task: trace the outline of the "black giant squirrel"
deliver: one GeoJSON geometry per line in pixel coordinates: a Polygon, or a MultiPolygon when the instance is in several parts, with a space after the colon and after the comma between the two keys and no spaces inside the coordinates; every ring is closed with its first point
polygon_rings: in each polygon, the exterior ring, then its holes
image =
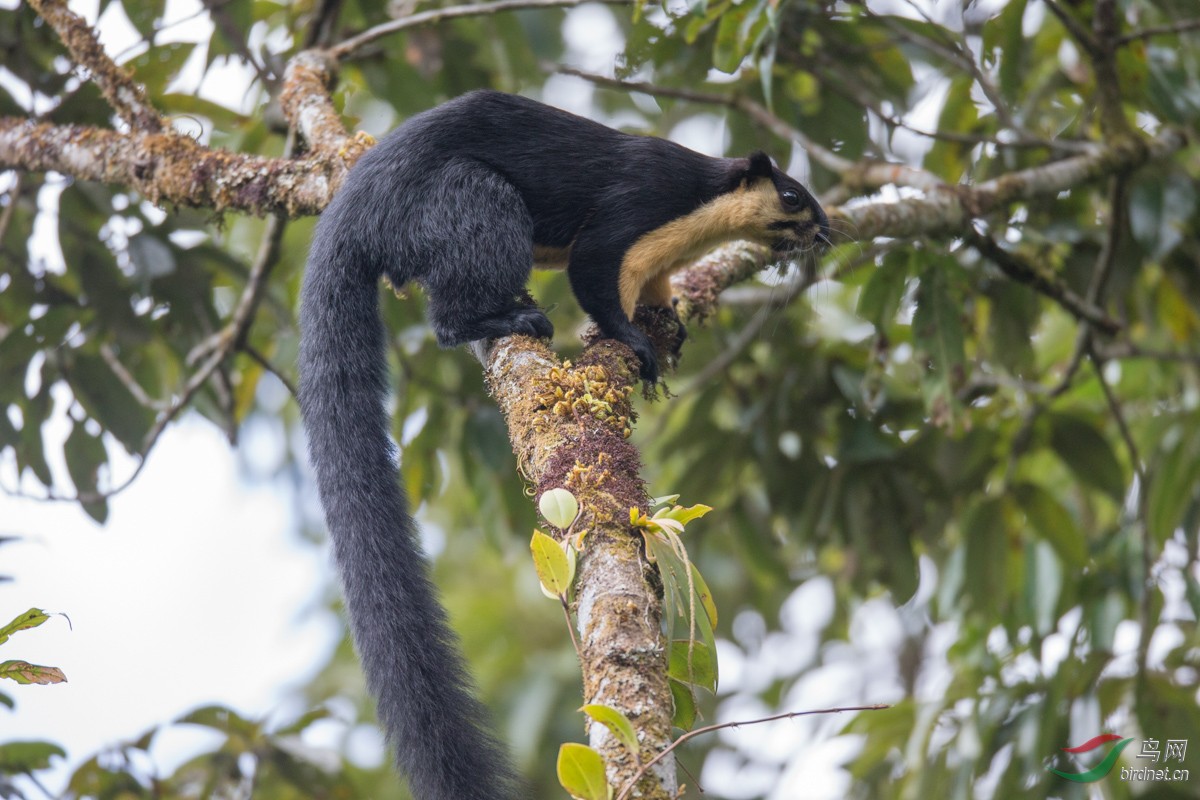
{"type": "Polygon", "coordinates": [[[758,151],[747,158],[710,158],[660,138],[629,135],[526,98],[479,90],[411,118],[362,156],[319,219],[307,265],[301,300],[300,402],[354,639],[383,726],[416,800],[514,800],[522,795],[503,748],[487,731],[485,709],[471,694],[468,674],[420,550],[418,531],[398,482],[397,450],[388,432],[386,338],[378,307],[381,276],[397,288],[415,280],[428,294],[428,317],[442,347],[518,334],[550,338],[554,329],[544,313],[528,301],[524,286],[533,266],[565,267],[577,301],[607,336],[627,343],[640,361],[642,378],[654,383],[660,369],[649,337],[631,322],[636,303],[671,308],[669,274],[725,240],[757,240],[782,253],[829,240],[827,218],[811,194],[758,151]]]}

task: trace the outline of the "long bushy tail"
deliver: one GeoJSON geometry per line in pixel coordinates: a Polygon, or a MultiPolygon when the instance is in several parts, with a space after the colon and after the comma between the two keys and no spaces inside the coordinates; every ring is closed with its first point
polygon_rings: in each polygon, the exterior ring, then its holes
{"type": "Polygon", "coordinates": [[[481,727],[486,711],[471,695],[469,678],[419,548],[417,529],[400,486],[385,404],[387,373],[384,331],[378,309],[378,272],[348,255],[351,245],[332,232],[324,237],[319,227],[305,278],[301,306],[300,401],[321,497],[343,583],[350,624],[371,692],[378,700],[378,714],[416,800],[499,800],[516,796],[515,781],[502,747],[481,727]]]}

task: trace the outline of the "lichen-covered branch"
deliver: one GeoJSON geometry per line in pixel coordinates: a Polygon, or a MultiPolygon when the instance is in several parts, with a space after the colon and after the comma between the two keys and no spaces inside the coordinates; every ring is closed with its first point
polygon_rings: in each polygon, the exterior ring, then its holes
{"type": "Polygon", "coordinates": [[[55,171],[74,178],[133,188],[156,204],[211,208],[216,211],[237,210],[260,215],[275,211],[294,216],[317,214],[331,198],[342,169],[333,166],[338,160],[316,155],[293,159],[246,155],[202,146],[188,137],[173,133],[125,133],[91,127],[38,124],[21,118],[0,117],[0,168],[34,172],[55,171]]]}
{"type": "MultiPolygon", "coordinates": [[[[1171,128],[1148,142],[1132,142],[1011,173],[975,186],[936,186],[922,196],[891,201],[875,200],[826,209],[832,220],[842,220],[862,241],[877,237],[904,238],[936,234],[975,235],[966,227],[971,220],[1016,201],[1053,194],[1108,176],[1132,170],[1150,161],[1168,157],[1186,144],[1184,134],[1171,128]]],[[[747,279],[776,260],[769,249],[746,241],[720,248],[672,277],[671,283],[678,302],[677,311],[683,320],[704,320],[715,311],[720,293],[734,284],[747,279]]],[[[1015,269],[1005,271],[1062,304],[1075,315],[1111,331],[1114,323],[1097,306],[1086,302],[1060,287],[1029,278],[1015,269]]]]}
{"type": "Polygon", "coordinates": [[[286,117],[300,134],[311,149],[326,155],[338,155],[343,171],[348,170],[362,153],[374,142],[365,134],[349,137],[329,94],[335,80],[337,64],[329,55],[320,50],[305,50],[291,59],[286,68],[284,86],[280,96],[280,103],[286,117]]]}
{"type": "MultiPolygon", "coordinates": [[[[639,453],[626,438],[633,413],[630,399],[637,376],[630,368],[628,348],[608,339],[588,347],[575,365],[562,365],[544,343],[524,337],[509,337],[495,342],[484,363],[489,388],[505,417],[517,462],[538,496],[552,488],[565,487],[579,499],[582,513],[572,535],[583,535],[575,593],[585,702],[606,704],[623,712],[635,724],[644,758],[663,752],[670,746],[673,703],[666,675],[666,649],[660,626],[662,610],[653,569],[643,557],[641,539],[629,526],[629,508],[646,509],[648,500],[641,478],[639,453]]],[[[591,724],[589,741],[605,758],[610,784],[623,787],[636,773],[640,764],[601,724],[591,724]]],[[[674,763],[669,757],[641,779],[635,797],[671,798],[675,790],[674,763]]]]}
{"type": "Polygon", "coordinates": [[[141,87],[134,82],[129,74],[109,57],[99,42],[97,34],[85,20],[69,10],[64,0],[29,0],[30,7],[51,26],[70,53],[73,61],[87,70],[91,81],[96,85],[118,116],[134,130],[155,133],[166,128],[160,115],[147,100],[141,87]]]}
{"type": "Polygon", "coordinates": [[[843,219],[861,240],[880,236],[899,238],[960,231],[971,218],[979,217],[1013,202],[1052,194],[1078,187],[1103,177],[1137,168],[1150,161],[1165,158],[1186,145],[1186,136],[1176,129],[1167,129],[1151,140],[1127,140],[1110,147],[1098,148],[1093,152],[1010,173],[974,186],[954,186],[941,191],[927,192],[924,197],[906,198],[896,201],[872,201],[829,210],[831,219],[843,219]]]}

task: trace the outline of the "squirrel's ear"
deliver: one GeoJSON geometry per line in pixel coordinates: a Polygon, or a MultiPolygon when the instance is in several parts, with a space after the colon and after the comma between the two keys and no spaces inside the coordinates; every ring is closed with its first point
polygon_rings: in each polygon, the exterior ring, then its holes
{"type": "Polygon", "coordinates": [[[755,151],[748,156],[748,167],[745,174],[745,178],[748,182],[760,177],[770,177],[773,172],[773,165],[769,156],[762,151],[755,151]]]}

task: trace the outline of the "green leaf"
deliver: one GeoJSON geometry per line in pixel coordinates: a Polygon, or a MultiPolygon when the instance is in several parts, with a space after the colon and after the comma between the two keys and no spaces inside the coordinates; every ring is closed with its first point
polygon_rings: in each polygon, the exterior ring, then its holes
{"type": "Polygon", "coordinates": [[[30,629],[40,626],[49,619],[51,615],[41,609],[31,608],[0,629],[0,644],[4,643],[14,634],[19,631],[30,629]]]}
{"type": "Polygon", "coordinates": [[[530,545],[536,571],[543,588],[547,593],[555,597],[567,597],[574,575],[573,564],[559,542],[541,531],[534,530],[530,545]]]}
{"type": "MultiPolygon", "coordinates": [[[[715,618],[716,606],[707,607],[704,596],[709,591],[702,581],[696,582],[693,576],[697,574],[685,558],[686,554],[678,537],[671,539],[671,534],[647,530],[644,534],[648,556],[657,567],[663,584],[663,598],[665,618],[665,629],[668,639],[673,638],[676,621],[680,618],[686,619],[689,638],[698,633],[701,640],[711,648],[715,648],[715,638],[710,620],[715,618]],[[697,606],[704,609],[703,615],[695,610],[697,606]]],[[[711,596],[707,602],[711,606],[711,596]]]]}
{"type": "Polygon", "coordinates": [[[996,34],[1002,52],[999,69],[999,87],[1003,96],[1011,101],[1017,98],[1025,73],[1024,63],[1025,59],[1026,40],[1022,28],[1022,24],[1028,0],[1011,0],[999,16],[989,21],[985,26],[985,38],[989,38],[992,33],[996,34]]]}
{"type": "Polygon", "coordinates": [[[235,128],[244,118],[233,110],[214,102],[189,94],[170,93],[159,95],[156,99],[156,106],[166,114],[200,116],[211,120],[213,124],[225,129],[235,128]]]}
{"type": "Polygon", "coordinates": [[[715,628],[718,621],[718,612],[711,592],[695,564],[691,564],[691,570],[696,596],[705,612],[710,627],[715,628]]]}
{"type": "Polygon", "coordinates": [[[1051,445],[1058,455],[1080,481],[1106,494],[1118,504],[1123,502],[1126,485],[1124,472],[1107,439],[1088,421],[1079,417],[1062,414],[1051,415],[1051,445]]]}
{"type": "MultiPolygon", "coordinates": [[[[938,124],[938,130],[970,133],[975,130],[978,119],[978,112],[972,95],[975,83],[973,76],[969,74],[961,74],[952,80],[938,124]]],[[[936,142],[925,157],[924,167],[951,185],[958,183],[965,170],[972,144],[941,140],[936,142]]]]}
{"type": "Polygon", "coordinates": [[[741,27],[749,7],[748,2],[730,8],[726,13],[722,14],[718,23],[717,34],[713,50],[713,66],[722,72],[733,74],[738,68],[746,54],[741,37],[741,27]]]}
{"type": "Polygon", "coordinates": [[[894,441],[886,436],[876,425],[864,419],[843,420],[845,433],[842,437],[837,459],[848,464],[860,465],[891,460],[897,455],[897,449],[894,441]]]}
{"type": "Polygon", "coordinates": [[[154,421],[154,414],[140,403],[100,357],[79,353],[74,356],[66,370],[72,390],[89,415],[115,436],[130,453],[138,452],[142,446],[144,438],[154,421]]]}
{"type": "Polygon", "coordinates": [[[1189,418],[1185,432],[1165,454],[1155,460],[1149,479],[1147,503],[1147,525],[1151,533],[1160,544],[1170,538],[1182,523],[1187,508],[1197,501],[1197,496],[1200,492],[1200,429],[1193,418],[1189,418]]]}
{"type": "Polygon", "coordinates": [[[579,511],[578,501],[570,491],[562,488],[554,488],[542,494],[539,500],[539,510],[544,518],[552,525],[564,530],[570,527],[578,515],[579,511]]]}
{"type": "Polygon", "coordinates": [[[988,319],[988,335],[992,356],[1016,375],[1030,375],[1036,362],[1032,342],[1033,332],[1040,316],[1040,305],[1036,293],[1030,288],[1011,281],[997,283],[988,293],[991,301],[988,319]]]}
{"type": "Polygon", "coordinates": [[[560,783],[571,795],[579,800],[608,800],[612,792],[606,778],[604,762],[599,753],[586,745],[575,743],[563,743],[560,748],[557,763],[557,773],[560,783]]]}
{"type": "Polygon", "coordinates": [[[129,20],[146,41],[153,42],[156,32],[156,24],[160,22],[164,12],[165,0],[143,0],[143,2],[133,3],[121,3],[129,20]]]}
{"type": "Polygon", "coordinates": [[[1177,343],[1186,344],[1200,339],[1200,313],[1190,305],[1185,290],[1169,277],[1164,277],[1158,284],[1156,292],[1157,318],[1177,343]]]}
{"type": "Polygon", "coordinates": [[[988,498],[974,504],[963,517],[961,525],[965,542],[966,578],[964,590],[973,608],[995,616],[1006,608],[1010,594],[1007,583],[1007,574],[1010,549],[1004,515],[1004,502],[996,498],[988,498]]]}
{"type": "Polygon", "coordinates": [[[691,686],[674,679],[669,679],[669,685],[674,703],[674,711],[672,723],[675,727],[685,730],[689,730],[694,726],[697,714],[695,700],[691,686]]]}
{"type": "Polygon", "coordinates": [[[1197,200],[1195,187],[1185,175],[1175,173],[1164,175],[1160,173],[1146,176],[1134,184],[1130,192],[1129,213],[1130,230],[1134,238],[1148,250],[1153,258],[1160,259],[1181,243],[1184,239],[1188,223],[1194,216],[1197,200]]]}
{"type": "Polygon", "coordinates": [[[1064,571],[1062,565],[1065,560],[1045,541],[1034,540],[1028,543],[1025,549],[1025,570],[1027,577],[1022,588],[1024,610],[1028,619],[1032,620],[1034,629],[1041,637],[1054,631],[1057,619],[1055,613],[1063,585],[1064,571]]]}
{"type": "Polygon", "coordinates": [[[645,518],[645,526],[652,529],[657,528],[662,531],[677,535],[684,533],[684,525],[679,521],[666,516],[645,518]]]}
{"type": "Polygon", "coordinates": [[[20,684],[27,684],[47,685],[67,682],[65,674],[58,668],[32,664],[28,662],[19,660],[11,660],[0,663],[0,679],[10,679],[20,684]]]}
{"type": "Polygon", "coordinates": [[[275,736],[288,735],[299,735],[315,722],[329,718],[333,715],[328,708],[321,707],[310,710],[303,714],[294,722],[275,731],[275,736]]]}
{"type": "Polygon", "coordinates": [[[953,417],[957,407],[956,390],[963,380],[965,359],[964,332],[960,316],[962,304],[956,292],[952,291],[949,272],[957,267],[951,259],[937,258],[932,260],[921,273],[916,298],[916,308],[912,324],[915,343],[926,359],[926,373],[922,382],[927,406],[935,424],[945,424],[953,417]]]}
{"type": "Polygon", "coordinates": [[[48,419],[51,408],[50,395],[50,381],[46,379],[53,376],[48,363],[44,363],[41,371],[42,385],[38,393],[20,406],[24,419],[24,425],[21,431],[21,440],[17,450],[18,470],[29,468],[45,486],[53,486],[53,479],[45,454],[45,447],[41,434],[42,424],[48,419]]]}
{"type": "MultiPolygon", "coordinates": [[[[106,799],[144,797],[146,790],[145,786],[129,773],[111,770],[112,761],[107,753],[102,756],[94,756],[79,766],[71,776],[68,786],[70,792],[65,796],[72,797],[101,798],[106,799]]],[[[206,792],[204,796],[213,796],[206,792]]]]}
{"type": "Polygon", "coordinates": [[[626,715],[617,709],[601,704],[587,704],[580,709],[595,721],[604,724],[620,742],[633,754],[636,760],[640,755],[640,747],[635,730],[626,715]]]}
{"type": "Polygon", "coordinates": [[[658,497],[656,497],[651,500],[650,506],[653,512],[663,506],[674,505],[680,496],[681,495],[677,493],[658,497]]]}
{"type": "Polygon", "coordinates": [[[1040,537],[1050,544],[1066,565],[1075,568],[1083,567],[1088,557],[1086,541],[1070,513],[1050,492],[1035,484],[1026,483],[1013,487],[1013,493],[1031,525],[1040,537]]]}
{"type": "Polygon", "coordinates": [[[859,316],[873,323],[881,331],[894,317],[897,311],[907,284],[911,259],[909,250],[898,248],[888,252],[883,258],[882,263],[871,274],[858,299],[857,312],[859,316]]]}
{"type": "MultiPolygon", "coordinates": [[[[107,463],[107,452],[100,437],[91,435],[84,424],[75,422],[64,446],[64,454],[70,476],[78,494],[92,494],[98,492],[98,479],[100,468],[107,463]]],[[[103,524],[107,518],[108,506],[106,502],[84,504],[84,510],[98,522],[103,524]]]]}
{"type": "Polygon", "coordinates": [[[242,717],[227,707],[213,705],[198,708],[177,719],[176,724],[192,724],[206,727],[230,735],[236,735],[248,739],[256,739],[260,732],[260,726],[242,717]]]}
{"type": "Polygon", "coordinates": [[[152,97],[159,95],[173,79],[186,62],[196,48],[196,42],[174,42],[166,44],[156,45],[131,61],[136,79],[145,85],[148,94],[152,97]]]}
{"type": "Polygon", "coordinates": [[[676,680],[704,688],[715,694],[718,680],[717,663],[714,651],[703,642],[692,642],[688,640],[677,640],[670,643],[668,675],[676,680]]]}
{"type": "Polygon", "coordinates": [[[66,758],[66,751],[56,744],[42,741],[16,741],[0,745],[0,774],[13,775],[28,773],[49,768],[53,757],[66,758]]]}
{"type": "Polygon", "coordinates": [[[660,520],[665,518],[674,520],[684,526],[692,520],[700,518],[704,516],[712,510],[710,506],[699,504],[694,506],[686,508],[679,506],[674,506],[670,510],[656,512],[654,516],[654,520],[660,520]]]}

